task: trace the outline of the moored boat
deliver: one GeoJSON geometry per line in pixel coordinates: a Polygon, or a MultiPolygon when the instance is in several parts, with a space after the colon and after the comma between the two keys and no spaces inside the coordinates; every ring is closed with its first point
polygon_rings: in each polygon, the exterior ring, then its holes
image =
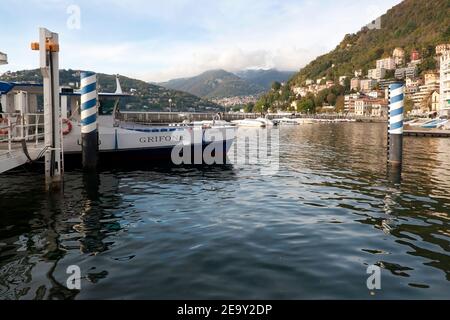
{"type": "Polygon", "coordinates": [[[264,121],[257,119],[245,119],[241,120],[236,120],[232,121],[232,123],[240,127],[261,127],[259,128],[265,127],[267,126],[266,121],[264,121]]]}
{"type": "MultiPolygon", "coordinates": [[[[99,106],[97,118],[98,148],[101,165],[127,165],[139,160],[146,162],[158,162],[158,164],[181,164],[173,161],[188,153],[192,155],[191,163],[185,157],[183,164],[202,164],[205,156],[213,157],[218,164],[224,163],[226,155],[236,137],[236,127],[220,119],[217,115],[211,114],[212,121],[176,123],[167,123],[163,124],[128,122],[121,120],[120,111],[120,101],[129,95],[120,93],[98,93],[99,106]]],[[[81,140],[80,92],[69,90],[64,90],[60,93],[61,99],[61,114],[63,153],[65,164],[81,165],[81,155],[82,151],[81,140]]],[[[43,114],[39,118],[39,109],[37,96],[42,95],[42,86],[13,84],[6,89],[2,93],[6,102],[15,95],[14,87],[31,98],[23,100],[16,99],[17,103],[21,101],[33,101],[33,103],[25,103],[21,105],[8,104],[7,107],[12,109],[3,114],[4,121],[8,117],[19,117],[26,121],[32,113],[39,120],[33,125],[26,124],[20,128],[13,125],[9,129],[12,141],[16,140],[15,134],[26,128],[25,137],[36,131],[38,127],[43,127],[43,114]],[[20,113],[13,112],[20,109],[20,113]]],[[[42,140],[44,133],[38,133],[42,140]]],[[[23,133],[19,138],[23,139],[23,133]]]]}
{"type": "Polygon", "coordinates": [[[433,119],[426,122],[421,125],[422,128],[431,129],[439,128],[443,126],[448,123],[448,120],[446,119],[433,119]]]}
{"type": "Polygon", "coordinates": [[[294,119],[292,119],[284,117],[285,118],[275,119],[274,118],[274,122],[278,125],[299,125],[300,123],[294,119]]]}

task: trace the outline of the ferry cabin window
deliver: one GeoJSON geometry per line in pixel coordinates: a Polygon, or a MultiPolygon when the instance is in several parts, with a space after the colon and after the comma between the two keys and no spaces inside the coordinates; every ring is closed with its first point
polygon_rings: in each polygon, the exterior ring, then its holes
{"type": "Polygon", "coordinates": [[[99,115],[112,115],[113,112],[116,104],[119,102],[115,100],[117,99],[100,99],[99,102],[99,115]]]}

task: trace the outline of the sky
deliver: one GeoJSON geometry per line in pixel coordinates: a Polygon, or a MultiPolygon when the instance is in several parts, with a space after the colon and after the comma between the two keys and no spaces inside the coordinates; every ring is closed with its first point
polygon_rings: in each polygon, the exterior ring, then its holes
{"type": "Polygon", "coordinates": [[[210,69],[224,69],[231,72],[245,69],[264,68],[276,68],[280,70],[298,70],[316,57],[333,49],[347,33],[356,32],[376,18],[401,1],[396,0],[239,0],[61,0],[2,0],[0,7],[0,51],[8,54],[9,65],[0,66],[0,72],[38,68],[38,53],[30,50],[30,42],[38,40],[38,27],[45,27],[60,35],[60,68],[80,69],[112,74],[117,73],[147,81],[158,82],[176,78],[193,76],[210,69]]]}

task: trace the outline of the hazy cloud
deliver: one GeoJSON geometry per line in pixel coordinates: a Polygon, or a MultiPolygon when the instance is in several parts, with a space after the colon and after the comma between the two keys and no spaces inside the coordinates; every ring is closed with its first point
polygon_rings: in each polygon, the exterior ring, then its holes
{"type": "Polygon", "coordinates": [[[191,76],[207,70],[220,68],[232,71],[248,68],[276,68],[284,70],[298,70],[316,56],[334,48],[347,32],[355,32],[401,0],[371,0],[356,2],[352,0],[332,1],[288,0],[284,1],[266,0],[253,1],[233,0],[206,1],[176,0],[157,1],[85,0],[76,1],[60,0],[38,0],[26,1],[26,7],[23,1],[2,0],[4,15],[0,21],[0,28],[11,31],[3,36],[0,50],[9,54],[10,65],[1,67],[0,71],[37,67],[37,55],[29,50],[29,42],[38,38],[37,26],[45,26],[60,34],[61,44],[61,67],[94,70],[100,72],[119,73],[151,81],[164,81],[172,78],[191,76]],[[70,31],[66,26],[66,7],[75,3],[81,7],[82,29],[70,31]]]}

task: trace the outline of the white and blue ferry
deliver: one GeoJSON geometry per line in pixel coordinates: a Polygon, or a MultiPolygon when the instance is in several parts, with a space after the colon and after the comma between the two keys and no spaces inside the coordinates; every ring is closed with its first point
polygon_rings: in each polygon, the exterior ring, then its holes
{"type": "MultiPolygon", "coordinates": [[[[190,153],[190,164],[198,164],[203,163],[205,154],[214,157],[216,163],[224,163],[226,156],[236,137],[237,127],[219,119],[211,113],[211,121],[156,124],[121,121],[120,104],[130,96],[119,91],[115,93],[98,93],[99,102],[98,121],[99,160],[101,166],[132,165],[138,162],[151,163],[161,165],[174,163],[178,165],[181,158],[185,164],[189,164],[187,153],[190,153]]],[[[80,113],[80,92],[72,90],[61,90],[61,113],[63,150],[65,165],[81,165],[81,136],[80,113]]],[[[42,95],[42,85],[23,83],[8,83],[2,82],[1,87],[3,120],[9,117],[22,117],[27,120],[32,115],[42,113],[37,96],[42,95]],[[24,99],[18,99],[19,94],[24,99]]],[[[11,127],[12,135],[19,131],[11,127]]]]}

